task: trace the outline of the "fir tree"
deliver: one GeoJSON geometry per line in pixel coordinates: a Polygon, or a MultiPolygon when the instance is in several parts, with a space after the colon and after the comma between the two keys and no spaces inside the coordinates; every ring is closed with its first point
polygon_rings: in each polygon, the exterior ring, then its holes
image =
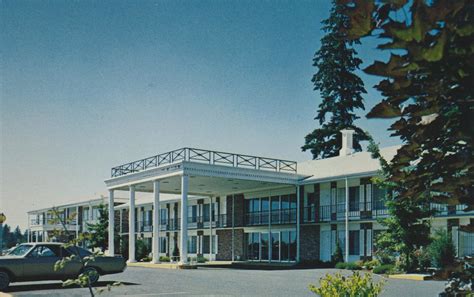
{"type": "Polygon", "coordinates": [[[314,90],[319,91],[322,98],[315,120],[318,120],[320,126],[305,137],[305,145],[301,147],[303,151],[310,150],[314,159],[338,156],[342,141],[340,130],[347,128],[355,130],[353,144],[355,151],[361,151],[360,141],[367,140],[364,131],[354,125],[354,121],[359,118],[355,113],[354,109],[365,109],[361,93],[366,93],[362,80],[354,73],[363,61],[356,57],[357,53],[352,46],[359,41],[355,40],[347,41],[344,29],[348,27],[348,17],[343,14],[343,6],[334,3],[329,18],[323,21],[323,30],[327,33],[321,40],[321,47],[315,54],[312,65],[318,68],[312,79],[314,90]]]}

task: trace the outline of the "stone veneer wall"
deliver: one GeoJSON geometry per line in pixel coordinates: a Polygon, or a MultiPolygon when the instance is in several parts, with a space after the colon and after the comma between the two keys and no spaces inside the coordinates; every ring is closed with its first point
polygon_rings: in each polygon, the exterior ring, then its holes
{"type": "Polygon", "coordinates": [[[300,260],[316,260],[320,259],[320,225],[300,225],[300,260]]]}
{"type": "MultiPolygon", "coordinates": [[[[216,256],[216,260],[223,260],[228,261],[232,260],[232,229],[227,229],[223,230],[215,230],[218,237],[218,252],[216,256]]],[[[238,260],[238,259],[242,260],[244,256],[243,250],[244,240],[244,233],[243,229],[234,229],[234,247],[235,259],[238,260]]]]}
{"type": "Polygon", "coordinates": [[[234,217],[234,226],[243,226],[244,218],[244,195],[242,194],[237,194],[233,196],[235,197],[233,202],[232,195],[228,195],[226,198],[226,203],[227,223],[227,227],[232,227],[232,212],[233,214],[232,208],[234,204],[235,209],[234,212],[235,219],[234,217]]]}

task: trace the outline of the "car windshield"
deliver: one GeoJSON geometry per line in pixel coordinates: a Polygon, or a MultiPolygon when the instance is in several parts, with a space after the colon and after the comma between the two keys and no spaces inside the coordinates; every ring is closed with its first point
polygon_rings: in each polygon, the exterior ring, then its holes
{"type": "Polygon", "coordinates": [[[83,248],[79,247],[68,247],[67,250],[71,253],[77,255],[77,251],[79,251],[79,256],[82,258],[88,256],[90,256],[92,253],[89,251],[83,248]]]}
{"type": "Polygon", "coordinates": [[[24,256],[33,246],[34,245],[22,244],[24,245],[20,245],[8,253],[7,255],[18,256],[24,256]]]}

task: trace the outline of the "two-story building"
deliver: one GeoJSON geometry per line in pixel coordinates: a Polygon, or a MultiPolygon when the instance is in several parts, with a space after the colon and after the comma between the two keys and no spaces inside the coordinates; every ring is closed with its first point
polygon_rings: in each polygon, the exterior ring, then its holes
{"type": "MultiPolygon", "coordinates": [[[[55,231],[67,231],[72,238],[77,238],[80,233],[88,232],[88,224],[92,224],[96,223],[99,217],[99,205],[103,204],[108,207],[109,199],[105,197],[95,199],[62,205],[30,211],[27,213],[28,221],[28,241],[33,242],[50,241],[54,235],[55,231]]],[[[127,202],[127,199],[121,198],[114,198],[114,207],[127,202]]]]}
{"type": "MultiPolygon", "coordinates": [[[[128,202],[115,208],[110,207],[110,221],[109,232],[115,233],[114,223],[119,224],[121,236],[128,236],[129,263],[135,261],[135,243],[137,238],[143,238],[152,246],[153,262],[159,262],[159,255],[178,256],[181,263],[187,263],[188,256],[200,255],[217,260],[239,260],[269,262],[297,262],[303,260],[330,260],[338,239],[343,249],[346,261],[351,261],[369,258],[373,255],[375,235],[384,228],[376,221],[388,215],[384,200],[385,192],[372,183],[372,177],[376,176],[380,168],[379,161],[372,158],[369,152],[352,153],[352,130],[343,130],[343,146],[338,157],[300,162],[189,148],[180,149],[111,168],[111,178],[105,181],[109,194],[109,205],[115,205],[114,192],[119,191],[128,191],[128,202]],[[136,192],[151,193],[150,201],[135,201],[136,192]],[[171,198],[162,199],[163,193],[170,194],[171,198]],[[118,217],[120,222],[113,222],[118,217]]],[[[474,212],[464,212],[464,205],[451,206],[432,204],[438,213],[431,219],[432,228],[443,228],[451,230],[460,256],[474,253],[474,236],[458,231],[458,226],[468,224],[474,220],[474,212]]],[[[389,147],[381,150],[382,155],[390,161],[399,147],[389,147]]],[[[109,245],[113,251],[114,243],[111,239],[109,245]]]]}

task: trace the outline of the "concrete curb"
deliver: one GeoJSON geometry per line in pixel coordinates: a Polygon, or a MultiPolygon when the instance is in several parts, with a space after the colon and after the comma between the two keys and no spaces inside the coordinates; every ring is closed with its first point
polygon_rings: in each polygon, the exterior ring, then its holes
{"type": "Polygon", "coordinates": [[[388,275],[388,278],[397,279],[413,280],[420,281],[431,280],[432,278],[432,276],[431,275],[421,274],[394,274],[392,275],[388,275]]]}

